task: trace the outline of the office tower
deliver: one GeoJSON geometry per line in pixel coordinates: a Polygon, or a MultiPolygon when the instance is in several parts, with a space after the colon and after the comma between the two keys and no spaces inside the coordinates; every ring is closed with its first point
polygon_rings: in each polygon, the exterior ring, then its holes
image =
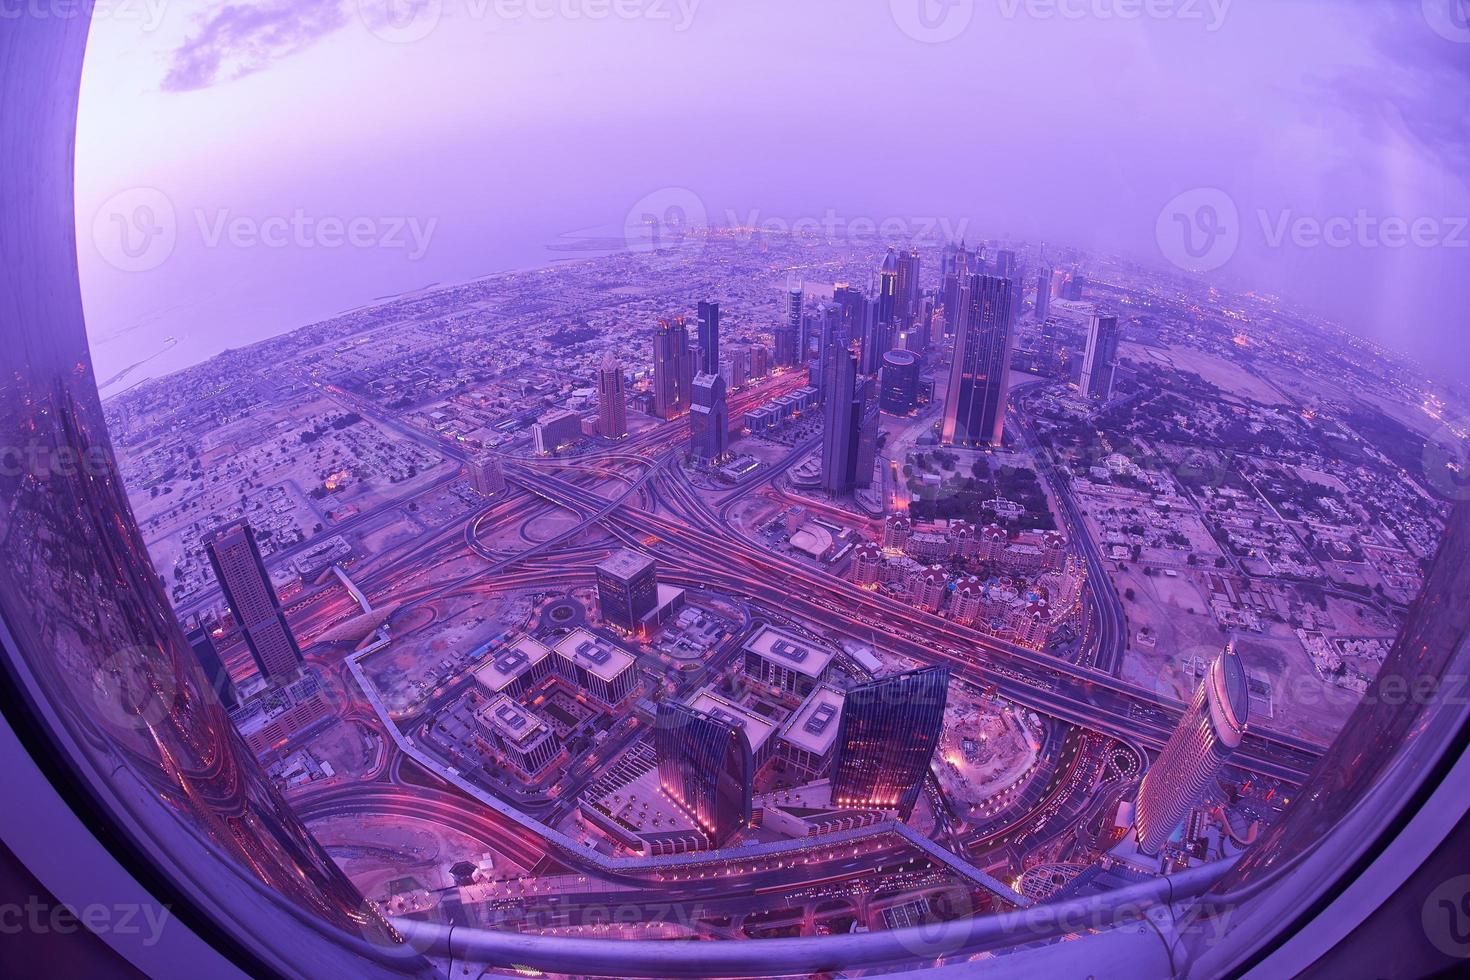
{"type": "Polygon", "coordinates": [[[804,366],[810,359],[813,348],[820,333],[821,316],[815,311],[805,311],[802,316],[800,327],[796,342],[796,359],[794,363],[796,367],[804,366]]]}
{"type": "Polygon", "coordinates": [[[1210,667],[1180,721],[1140,785],[1135,812],[1138,847],[1143,854],[1156,855],[1192,808],[1204,802],[1231,754],[1241,742],[1249,718],[1248,679],[1232,642],[1210,667]]]}
{"type": "Polygon", "coordinates": [[[605,439],[616,440],[625,438],[628,433],[626,418],[625,379],[621,364],[609,350],[604,356],[597,373],[597,386],[599,398],[597,420],[598,434],[605,439]]]}
{"type": "Polygon", "coordinates": [[[215,693],[223,707],[227,710],[235,708],[239,703],[237,690],[220,657],[207,626],[201,624],[187,633],[186,638],[203,671],[210,688],[215,693]]]}
{"type": "Polygon", "coordinates": [[[894,248],[890,246],[879,268],[878,320],[885,325],[891,324],[898,312],[899,294],[899,263],[898,256],[894,248]]]}
{"type": "Polygon", "coordinates": [[[919,365],[917,357],[909,351],[896,350],[886,353],[881,374],[881,390],[879,402],[882,411],[897,415],[906,415],[913,410],[917,402],[919,379],[919,365]]]}
{"type": "Polygon", "coordinates": [[[291,674],[303,661],[302,655],[265,568],[252,530],[247,522],[241,521],[216,531],[206,543],[206,550],[216,577],[234,618],[244,635],[247,646],[262,676],[271,681],[291,674]]]}
{"type": "Polygon", "coordinates": [[[532,427],[532,438],[535,452],[540,455],[549,455],[580,440],[583,434],[581,414],[567,409],[552,409],[541,416],[532,427]]]}
{"type": "Polygon", "coordinates": [[[911,248],[909,252],[899,254],[896,261],[897,271],[895,282],[895,296],[894,311],[891,319],[905,330],[912,326],[919,307],[919,294],[920,256],[917,248],[911,248]]]}
{"type": "Polygon", "coordinates": [[[683,705],[666,701],[659,703],[653,737],[660,784],[664,792],[711,837],[716,847],[750,821],[752,814],[753,753],[742,726],[683,705]]]}
{"type": "Polygon", "coordinates": [[[677,317],[672,320],[660,320],[654,336],[654,375],[653,390],[654,415],[664,419],[672,419],[688,411],[690,398],[688,366],[689,345],[687,329],[683,317],[677,317]]]}
{"type": "Polygon", "coordinates": [[[696,373],[717,374],[719,370],[720,352],[719,303],[700,301],[697,308],[698,321],[697,334],[699,357],[696,373]]]}
{"type": "Polygon", "coordinates": [[[773,344],[773,358],[775,365],[784,367],[797,364],[799,360],[797,354],[798,339],[800,335],[799,331],[794,331],[788,326],[784,324],[779,324],[772,330],[773,344]]]}
{"type": "Polygon", "coordinates": [[[800,336],[802,328],[804,291],[802,284],[796,284],[789,289],[787,300],[787,311],[786,326],[794,338],[800,336]]]}
{"type": "Polygon", "coordinates": [[[726,383],[719,373],[702,373],[694,379],[690,426],[690,450],[692,458],[699,462],[708,463],[719,459],[725,455],[728,449],[729,434],[726,383]]]}
{"type": "Polygon", "coordinates": [[[767,377],[771,374],[772,362],[771,351],[767,346],[758,344],[750,347],[751,359],[751,376],[758,379],[767,377]]]}
{"type": "Polygon", "coordinates": [[[1051,283],[1052,273],[1049,268],[1043,267],[1038,275],[1034,308],[1035,320],[1045,322],[1049,312],[1049,304],[1051,296],[1051,283]]]}
{"type": "Polygon", "coordinates": [[[615,552],[596,567],[596,579],[600,609],[603,620],[631,633],[637,633],[644,617],[658,606],[658,592],[656,564],[652,557],[625,548],[615,552]]]}
{"type": "Polygon", "coordinates": [[[751,353],[749,347],[734,347],[730,352],[728,363],[731,367],[727,381],[727,389],[732,390],[743,388],[749,383],[750,377],[751,353]]]}
{"type": "Polygon", "coordinates": [[[948,445],[1001,445],[1005,418],[1011,340],[1013,290],[1011,280],[975,274],[971,279],[964,318],[956,338],[942,425],[941,441],[948,445]]]}
{"type": "Polygon", "coordinates": [[[492,453],[486,452],[472,458],[468,464],[471,484],[478,493],[488,496],[499,492],[505,488],[505,480],[502,462],[499,457],[492,453]]]}
{"type": "Polygon", "coordinates": [[[901,819],[908,819],[928,774],[931,757],[940,742],[949,683],[949,667],[937,666],[886,677],[858,685],[848,690],[839,727],[836,765],[832,785],[833,802],[840,806],[897,808],[901,819]]]}
{"type": "Polygon", "coordinates": [[[815,325],[817,330],[817,369],[810,380],[825,396],[829,363],[836,350],[846,348],[850,342],[850,337],[847,333],[841,307],[835,304],[821,306],[818,311],[818,319],[815,325]]]}
{"type": "Polygon", "coordinates": [[[1080,383],[1082,394],[1093,401],[1105,402],[1111,397],[1116,369],[1119,335],[1117,318],[1114,314],[1098,311],[1093,313],[1089,325],[1080,383]]]}
{"type": "Polygon", "coordinates": [[[876,446],[876,413],[871,413],[871,383],[858,374],[856,358],[851,349],[832,343],[830,347],[828,360],[823,366],[823,435],[822,486],[828,493],[841,496],[871,484],[876,446]]]}
{"type": "Polygon", "coordinates": [[[1014,251],[1009,249],[1002,249],[997,251],[994,269],[996,277],[1016,280],[1016,256],[1014,251]]]}
{"type": "Polygon", "coordinates": [[[851,485],[856,489],[866,488],[872,485],[877,464],[878,444],[881,428],[880,411],[877,398],[877,379],[865,376],[859,383],[858,403],[855,409],[858,419],[858,436],[851,485]]]}

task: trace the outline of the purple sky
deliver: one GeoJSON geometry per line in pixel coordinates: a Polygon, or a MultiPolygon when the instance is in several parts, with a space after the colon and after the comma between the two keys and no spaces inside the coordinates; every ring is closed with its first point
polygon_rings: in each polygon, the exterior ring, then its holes
{"type": "Polygon", "coordinates": [[[127,380],[175,368],[396,292],[554,260],[547,243],[620,231],[639,202],[693,200],[715,224],[739,216],[966,222],[971,239],[1007,236],[1107,249],[1164,265],[1179,249],[1159,246],[1160,209],[1182,192],[1215,187],[1238,212],[1234,249],[1213,276],[1290,297],[1435,365],[1470,377],[1470,343],[1462,326],[1470,290],[1467,98],[1470,32],[1437,12],[1444,4],[1192,0],[932,0],[872,0],[296,0],[212,4],[168,0],[106,0],[88,54],[78,146],[78,215],[83,281],[100,379],[153,356],[127,380]],[[1336,245],[1315,241],[1322,222],[1336,245]]]}

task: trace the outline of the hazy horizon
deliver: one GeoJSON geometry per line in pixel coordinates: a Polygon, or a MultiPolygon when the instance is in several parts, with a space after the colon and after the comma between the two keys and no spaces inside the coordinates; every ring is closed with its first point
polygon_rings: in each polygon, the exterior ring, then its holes
{"type": "Polygon", "coordinates": [[[1467,379],[1470,346],[1453,317],[1470,300],[1467,147],[1455,92],[1470,74],[1465,36],[1421,4],[1292,2],[1262,6],[1188,0],[1150,6],[1162,16],[1125,18],[1126,3],[929,2],[863,4],[629,0],[617,4],[412,0],[150,6],[142,0],[120,0],[98,16],[86,65],[78,140],[78,223],[84,294],[100,381],[177,344],[127,377],[126,384],[404,292],[579,256],[546,246],[619,234],[629,216],[680,205],[719,226],[731,213],[767,221],[963,222],[971,239],[1016,238],[1199,268],[1225,285],[1274,293],[1339,322],[1348,329],[1467,379]],[[1169,238],[1184,219],[1194,251],[1169,238]]]}

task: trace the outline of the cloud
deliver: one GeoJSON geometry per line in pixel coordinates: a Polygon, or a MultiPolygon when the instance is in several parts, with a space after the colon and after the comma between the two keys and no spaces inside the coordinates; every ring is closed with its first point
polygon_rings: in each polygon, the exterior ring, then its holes
{"type": "Polygon", "coordinates": [[[308,47],[342,27],[349,20],[341,0],[262,0],[254,3],[225,3],[200,16],[197,28],[173,54],[172,61],[162,84],[163,90],[173,92],[191,91],[247,76],[308,47]]]}

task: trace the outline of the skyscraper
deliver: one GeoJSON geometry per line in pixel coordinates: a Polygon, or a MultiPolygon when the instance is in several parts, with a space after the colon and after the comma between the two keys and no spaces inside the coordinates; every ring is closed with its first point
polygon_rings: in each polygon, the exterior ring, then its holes
{"type": "Polygon", "coordinates": [[[693,460],[706,463],[714,461],[725,455],[728,449],[729,435],[728,411],[725,381],[719,373],[701,373],[694,380],[690,424],[690,450],[693,460]]]}
{"type": "Polygon", "coordinates": [[[881,264],[879,270],[878,319],[886,330],[898,314],[899,294],[899,259],[895,249],[890,246],[881,264]]]}
{"type": "Polygon", "coordinates": [[[949,667],[937,666],[886,677],[856,686],[847,692],[839,728],[836,762],[832,786],[833,802],[841,806],[866,806],[898,809],[901,819],[907,819],[927,777],[930,760],[940,741],[949,683],[949,667]]]}
{"type": "Polygon", "coordinates": [[[1249,705],[1247,678],[1232,642],[1211,666],[1158,758],[1148,770],[1139,789],[1135,813],[1139,851],[1156,856],[1191,809],[1203,802],[1232,752],[1241,742],[1248,721],[1249,705]]]}
{"type": "Polygon", "coordinates": [[[906,253],[900,253],[897,257],[897,273],[895,285],[895,304],[893,319],[902,329],[906,330],[912,326],[920,304],[919,278],[920,274],[920,256],[917,248],[912,248],[906,253]]]}
{"type": "Polygon", "coordinates": [[[918,358],[910,351],[896,350],[885,354],[881,376],[880,406],[882,411],[897,415],[905,415],[912,411],[917,402],[919,379],[918,358]]]}
{"type": "Polygon", "coordinates": [[[502,462],[495,453],[485,452],[470,459],[468,466],[472,486],[478,493],[488,496],[504,489],[505,481],[502,462]]]}
{"type": "Polygon", "coordinates": [[[1034,308],[1035,320],[1040,321],[1045,321],[1049,312],[1049,303],[1051,296],[1051,286],[1052,272],[1049,268],[1043,267],[1038,275],[1034,308]]]}
{"type": "Polygon", "coordinates": [[[965,313],[956,338],[944,411],[941,439],[944,444],[1001,446],[1005,416],[1011,343],[1013,288],[1010,280],[975,274],[970,281],[965,313]]]}
{"type": "Polygon", "coordinates": [[[689,410],[691,376],[688,365],[689,341],[684,319],[676,316],[672,321],[660,320],[654,339],[654,414],[663,419],[672,419],[689,410]]]}
{"type": "Polygon", "coordinates": [[[803,288],[800,283],[789,288],[787,300],[787,315],[784,332],[789,339],[790,354],[783,359],[783,354],[786,350],[779,338],[781,333],[778,328],[778,352],[776,358],[777,363],[786,366],[798,363],[805,356],[805,352],[798,353],[797,348],[798,343],[803,334],[803,288]]]}
{"type": "Polygon", "coordinates": [[[600,611],[604,620],[632,633],[637,632],[644,617],[658,606],[658,590],[655,560],[651,557],[625,548],[613,553],[596,568],[596,578],[600,611]]]}
{"type": "Polygon", "coordinates": [[[291,674],[303,660],[298,644],[287,622],[278,597],[271,583],[261,557],[254,534],[248,523],[241,521],[216,531],[206,543],[206,550],[217,580],[261,675],[271,681],[291,674]]]}
{"type": "Polygon", "coordinates": [[[235,708],[239,704],[236,688],[221,659],[207,626],[199,625],[187,633],[186,638],[198,661],[211,688],[217,696],[222,706],[228,710],[235,708]]]}
{"type": "Polygon", "coordinates": [[[606,439],[616,440],[625,438],[628,433],[626,416],[625,380],[622,365],[609,349],[604,356],[597,373],[597,386],[599,398],[597,420],[598,434],[606,439]]]}
{"type": "Polygon", "coordinates": [[[1111,397],[1115,374],[1119,339],[1117,315],[1096,310],[1092,315],[1089,326],[1080,382],[1082,394],[1093,401],[1105,402],[1111,397]]]}
{"type": "Polygon", "coordinates": [[[720,352],[719,303],[700,301],[697,308],[698,322],[697,342],[700,356],[697,373],[714,374],[719,373],[720,352]]]}
{"type": "Polygon", "coordinates": [[[872,411],[871,383],[858,374],[856,357],[850,348],[832,341],[829,345],[829,356],[823,367],[823,432],[822,487],[832,495],[844,495],[871,484],[876,446],[876,413],[872,411]]]}
{"type": "Polygon", "coordinates": [[[752,749],[742,727],[684,705],[666,701],[659,703],[653,739],[660,784],[664,792],[708,834],[716,846],[751,820],[754,769],[752,749]]]}

